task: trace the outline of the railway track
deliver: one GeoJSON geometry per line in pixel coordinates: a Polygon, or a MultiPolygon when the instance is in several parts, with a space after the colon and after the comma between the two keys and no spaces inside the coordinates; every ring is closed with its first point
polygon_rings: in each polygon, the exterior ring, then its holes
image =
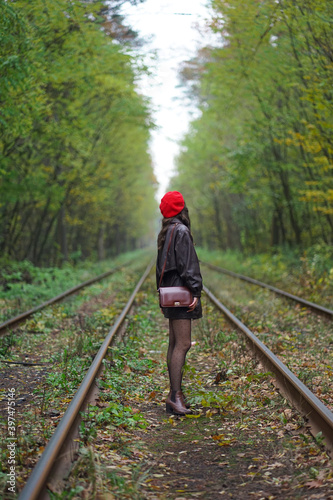
{"type": "MultiPolygon", "coordinates": [[[[245,336],[250,348],[263,365],[267,370],[273,372],[276,378],[277,386],[281,392],[291,403],[309,422],[314,436],[321,432],[325,435],[326,445],[332,454],[333,450],[333,414],[301,381],[281,362],[279,358],[258,339],[249,328],[245,325],[205,287],[205,291],[210,299],[223,313],[229,320],[239,328],[245,336]]],[[[269,290],[280,296],[291,300],[318,313],[323,313],[333,319],[333,310],[314,303],[257,280],[244,275],[233,272],[209,263],[203,262],[203,265],[213,270],[258,286],[269,290]]]]}
{"type": "Polygon", "coordinates": [[[323,313],[327,315],[331,318],[333,318],[333,310],[309,301],[282,290],[260,281],[244,275],[236,273],[226,269],[217,266],[206,262],[202,262],[203,265],[213,270],[227,275],[247,282],[269,290],[279,295],[292,300],[301,305],[310,308],[315,311],[319,313],[323,313]]]}
{"type": "MultiPolygon", "coordinates": [[[[110,345],[121,330],[134,302],[137,293],[150,273],[153,264],[151,263],[137,284],[129,300],[106,337],[84,379],[54,433],[20,495],[18,499],[25,500],[47,498],[47,489],[52,481],[57,482],[63,476],[74,456],[77,445],[79,415],[90,402],[96,400],[97,392],[95,381],[101,372],[103,360],[110,345]]],[[[254,354],[266,369],[274,374],[280,391],[298,410],[310,424],[314,435],[322,431],[328,451],[333,452],[333,414],[323,404],[265,345],[213,295],[211,291],[205,287],[205,293],[215,306],[246,336],[247,342],[254,354]]]]}
{"type": "MultiPolygon", "coordinates": [[[[310,424],[314,436],[321,432],[324,434],[327,448],[333,453],[333,413],[308,389],[266,345],[262,343],[250,329],[243,323],[224,305],[215,296],[206,286],[204,289],[210,299],[218,308],[245,336],[250,349],[261,362],[264,367],[275,375],[277,386],[282,394],[302,415],[310,424]]],[[[213,270],[267,289],[281,296],[294,301],[301,305],[309,308],[318,313],[323,313],[333,319],[333,310],[311,302],[267,284],[249,277],[224,269],[209,263],[203,263],[204,265],[213,270]]]]}
{"type": "Polygon", "coordinates": [[[51,482],[56,482],[63,477],[71,462],[77,447],[78,427],[80,419],[80,413],[86,409],[89,403],[95,401],[98,390],[95,384],[95,380],[99,375],[102,369],[102,363],[109,347],[115,337],[119,333],[132,306],[135,298],[143,283],[146,279],[152,268],[154,262],[151,262],[137,284],[130,298],[105,339],[94,359],[86,375],[54,433],[19,497],[22,500],[28,500],[48,498],[47,489],[51,482]]]}
{"type": "Polygon", "coordinates": [[[333,407],[333,343],[332,320],[329,309],[321,307],[317,308],[317,304],[306,305],[303,300],[295,296],[289,297],[285,294],[277,293],[275,288],[272,295],[270,287],[258,287],[251,278],[246,280],[234,279],[240,277],[234,273],[222,279],[227,273],[215,272],[220,269],[215,266],[207,266],[206,278],[218,299],[222,302],[253,331],[264,344],[268,346],[311,391],[332,411],[333,407]]]}
{"type": "Polygon", "coordinates": [[[116,267],[104,273],[79,284],[48,300],[39,305],[24,312],[16,316],[11,318],[0,324],[0,337],[4,335],[11,328],[26,320],[37,312],[42,310],[49,306],[60,302],[69,296],[74,294],[78,292],[84,288],[89,286],[102,280],[118,271],[123,266],[116,266],[116,267]]]}
{"type": "Polygon", "coordinates": [[[281,361],[276,355],[261,342],[251,330],[232,314],[230,310],[221,303],[206,286],[204,290],[209,298],[222,313],[246,336],[247,343],[254,354],[260,361],[266,370],[272,372],[276,379],[277,386],[282,394],[301,414],[310,424],[312,433],[315,437],[321,431],[325,439],[325,443],[330,453],[333,453],[333,414],[281,361]]]}

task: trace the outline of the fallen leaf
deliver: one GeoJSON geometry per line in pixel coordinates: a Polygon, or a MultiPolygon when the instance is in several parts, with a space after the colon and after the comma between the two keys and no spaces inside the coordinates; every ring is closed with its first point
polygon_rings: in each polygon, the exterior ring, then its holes
{"type": "Polygon", "coordinates": [[[304,484],[311,489],[321,487],[323,483],[321,480],[312,480],[314,481],[310,481],[304,484]]]}

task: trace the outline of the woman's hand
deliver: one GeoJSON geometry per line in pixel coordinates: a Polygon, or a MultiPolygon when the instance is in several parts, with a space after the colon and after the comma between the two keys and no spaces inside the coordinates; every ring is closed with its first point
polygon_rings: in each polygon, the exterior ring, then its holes
{"type": "Polygon", "coordinates": [[[187,312],[190,312],[194,310],[197,305],[198,301],[198,297],[195,297],[194,296],[193,301],[189,306],[189,308],[187,312]]]}

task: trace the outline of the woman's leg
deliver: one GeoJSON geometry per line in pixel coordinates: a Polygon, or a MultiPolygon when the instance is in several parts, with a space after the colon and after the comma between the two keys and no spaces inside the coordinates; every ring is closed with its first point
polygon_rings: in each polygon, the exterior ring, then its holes
{"type": "Polygon", "coordinates": [[[191,319],[169,319],[169,344],[167,356],[167,362],[168,366],[171,390],[174,393],[181,390],[181,385],[186,355],[191,346],[191,319]]]}
{"type": "Polygon", "coordinates": [[[170,318],[169,321],[169,342],[167,354],[167,364],[169,375],[170,385],[170,389],[171,387],[171,373],[170,366],[173,352],[175,345],[175,337],[172,320],[170,318]]]}

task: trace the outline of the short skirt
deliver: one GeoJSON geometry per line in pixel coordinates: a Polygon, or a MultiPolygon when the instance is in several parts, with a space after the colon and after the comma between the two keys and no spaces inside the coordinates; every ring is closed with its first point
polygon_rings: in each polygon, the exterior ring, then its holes
{"type": "Polygon", "coordinates": [[[202,310],[201,301],[199,297],[198,303],[196,307],[193,311],[188,312],[188,308],[182,307],[174,307],[162,308],[163,313],[165,318],[172,319],[200,319],[202,316],[202,310]]]}

